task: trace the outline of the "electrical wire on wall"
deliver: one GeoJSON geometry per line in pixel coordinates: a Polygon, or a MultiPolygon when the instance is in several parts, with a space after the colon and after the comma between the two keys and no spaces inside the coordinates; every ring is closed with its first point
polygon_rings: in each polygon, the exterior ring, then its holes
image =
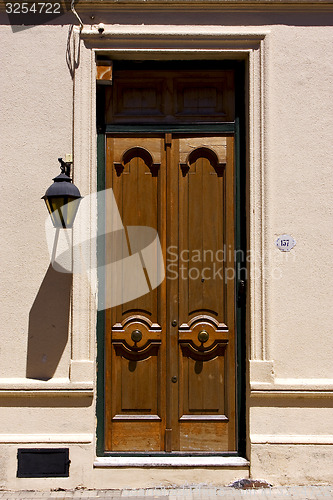
{"type": "Polygon", "coordinates": [[[83,26],[84,26],[82,21],[75,8],[75,0],[72,0],[71,3],[71,10],[78,20],[80,24],[80,31],[82,30],[83,26]]]}

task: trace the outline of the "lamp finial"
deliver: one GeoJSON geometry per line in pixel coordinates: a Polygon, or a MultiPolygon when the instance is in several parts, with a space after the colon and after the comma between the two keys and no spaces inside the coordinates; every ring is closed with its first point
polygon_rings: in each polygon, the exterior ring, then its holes
{"type": "Polygon", "coordinates": [[[72,162],[64,162],[62,158],[58,158],[59,163],[60,161],[60,166],[61,172],[70,177],[70,170],[72,162]]]}

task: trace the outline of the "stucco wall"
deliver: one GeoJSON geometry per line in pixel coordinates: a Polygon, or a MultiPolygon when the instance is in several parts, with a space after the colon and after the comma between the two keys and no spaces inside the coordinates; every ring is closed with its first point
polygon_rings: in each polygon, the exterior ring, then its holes
{"type": "MultiPolygon", "coordinates": [[[[118,26],[107,25],[110,33],[123,31],[131,42],[131,31],[163,30],[174,24],[173,32],[181,34],[164,43],[174,49],[199,46],[198,30],[211,38],[214,31],[217,46],[221,33],[261,33],[266,42],[250,54],[248,99],[249,245],[256,252],[261,243],[260,255],[252,265],[252,272],[263,254],[263,275],[257,278],[262,286],[262,301],[255,300],[255,288],[249,288],[248,357],[252,360],[249,369],[247,403],[248,457],[251,461],[252,474],[276,482],[330,481],[327,464],[332,458],[332,391],[333,387],[331,330],[332,310],[329,284],[331,280],[329,238],[332,221],[330,172],[332,160],[333,113],[332,86],[333,77],[332,28],[319,13],[215,13],[190,11],[164,13],[146,9],[134,14],[115,9],[109,19],[104,13],[96,14],[96,21],[113,22],[118,26]],[[298,243],[290,253],[282,253],[273,245],[277,236],[286,233],[292,235],[298,243]],[[253,198],[251,188],[260,184],[253,198]]],[[[14,34],[9,26],[1,26],[1,155],[3,186],[1,190],[1,300],[0,391],[3,397],[1,412],[2,486],[16,488],[34,484],[44,488],[54,484],[53,480],[16,480],[16,452],[21,439],[28,446],[34,446],[34,435],[39,435],[38,447],[56,443],[68,444],[73,455],[70,481],[62,480],[65,486],[96,485],[107,477],[101,471],[93,471],[95,420],[95,406],[88,385],[94,382],[93,369],[88,374],[86,362],[94,351],[95,325],[94,302],[85,299],[96,292],[82,279],[74,278],[73,311],[70,304],[71,282],[66,274],[59,277],[50,267],[44,232],[46,209],[41,197],[58,171],[57,158],[75,150],[75,179],[83,194],[93,191],[96,165],[94,119],[93,56],[85,43],[81,42],[80,64],[76,72],[74,118],[73,113],[73,81],[68,65],[68,25],[35,26],[14,34]],[[36,397],[36,390],[45,392],[43,398],[36,397]],[[62,394],[54,400],[55,391],[62,394]]],[[[103,40],[86,35],[87,45],[108,48],[127,45],[106,36],[103,40]]],[[[164,476],[151,474],[151,484],[166,480],[164,476]]],[[[140,487],[140,474],[134,475],[128,470],[128,477],[136,477],[140,487]]],[[[223,52],[216,52],[216,57],[223,59],[223,52]]],[[[126,470],[121,479],[126,483],[126,470]]],[[[152,58],[160,57],[156,50],[152,58]]]]}
{"type": "Polygon", "coordinates": [[[270,291],[271,306],[268,311],[269,324],[268,329],[271,336],[270,356],[274,361],[275,377],[292,378],[332,378],[331,357],[331,336],[332,308],[326,292],[328,283],[332,278],[331,270],[327,269],[331,254],[329,230],[332,224],[331,184],[330,177],[333,147],[329,137],[332,132],[332,119],[333,105],[331,97],[333,74],[332,47],[332,29],[316,27],[297,27],[276,26],[270,36],[269,72],[268,85],[267,174],[268,192],[268,243],[272,242],[277,235],[285,233],[292,234],[298,243],[289,255],[272,248],[272,266],[281,269],[281,278],[270,282],[270,291]]]}
{"type": "MultiPolygon", "coordinates": [[[[66,47],[68,26],[33,27],[16,33],[12,32],[10,26],[1,26],[2,48],[1,55],[1,160],[3,179],[1,194],[1,320],[2,339],[0,350],[0,370],[2,378],[22,378],[26,377],[28,340],[34,335],[40,336],[39,341],[43,342],[43,329],[52,329],[57,320],[51,312],[53,308],[58,309],[57,302],[62,298],[53,296],[54,303],[38,293],[47,273],[50,261],[46,245],[44,226],[47,212],[41,197],[56,175],[60,173],[57,158],[72,152],[72,79],[66,64],[66,47]],[[44,316],[40,325],[35,321],[34,312],[36,305],[40,311],[43,307],[52,317],[53,323],[44,316]]],[[[54,376],[59,377],[68,377],[70,342],[67,342],[54,376]]],[[[49,279],[45,289],[49,289],[51,284],[49,279]]],[[[46,356],[43,363],[49,364],[46,356]]],[[[42,357],[51,353],[40,353],[42,357]]]]}

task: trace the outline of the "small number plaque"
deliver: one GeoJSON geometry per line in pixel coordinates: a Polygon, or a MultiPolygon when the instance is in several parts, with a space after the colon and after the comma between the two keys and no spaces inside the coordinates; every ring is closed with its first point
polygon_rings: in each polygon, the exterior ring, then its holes
{"type": "Polygon", "coordinates": [[[275,242],[276,245],[279,249],[280,250],[284,252],[288,252],[296,245],[296,241],[295,240],[292,236],[286,234],[282,234],[284,235],[279,236],[277,240],[275,242]]]}

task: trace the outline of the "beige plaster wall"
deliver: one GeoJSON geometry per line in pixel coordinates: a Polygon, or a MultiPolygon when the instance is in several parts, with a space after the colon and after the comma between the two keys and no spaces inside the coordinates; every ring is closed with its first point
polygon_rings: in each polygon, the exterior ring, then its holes
{"type": "MultiPolygon", "coordinates": [[[[330,171],[332,162],[333,110],[332,92],[333,66],[330,44],[333,29],[327,25],[309,26],[311,14],[298,14],[297,23],[276,22],[277,16],[261,15],[256,26],[253,13],[228,14],[226,25],[218,25],[216,14],[191,12],[190,21],[186,22],[186,12],[178,16],[169,13],[165,20],[176,25],[173,31],[179,34],[179,41],[169,43],[176,54],[178,48],[196,47],[198,31],[211,36],[215,30],[217,47],[221,33],[263,33],[261,44],[241,56],[249,58],[249,186],[258,185],[249,209],[250,249],[256,248],[254,240],[263,245],[262,301],[249,297],[248,351],[251,362],[248,381],[254,393],[247,398],[249,447],[252,475],[279,483],[297,483],[332,480],[327,464],[332,458],[332,391],[333,387],[331,330],[332,310],[329,284],[331,279],[329,236],[332,220],[330,171]],[[281,253],[274,245],[277,235],[290,233],[298,242],[289,254],[281,253]],[[284,391],[297,391],[292,399],[284,391]],[[183,41],[187,32],[190,42],[183,41]]],[[[0,398],[2,487],[14,488],[59,486],[59,480],[19,480],[15,478],[17,446],[34,446],[34,434],[39,446],[69,445],[71,455],[71,478],[62,482],[68,486],[97,486],[113,477],[113,473],[93,469],[95,421],[95,406],[89,390],[94,380],[94,366],[86,364],[94,350],[95,326],[94,302],[85,299],[94,292],[84,280],[74,279],[74,312],[70,305],[70,280],[51,271],[44,233],[46,210],[41,197],[58,171],[57,157],[76,151],[75,178],[84,195],[93,190],[95,170],[94,91],[92,76],[93,55],[83,42],[75,85],[75,114],[73,118],[73,82],[66,60],[69,25],[33,27],[13,34],[9,26],[1,26],[1,108],[1,164],[4,181],[1,191],[1,293],[0,398]],[[50,392],[47,399],[36,397],[36,390],[50,392]],[[54,392],[62,391],[62,397],[53,398],[54,392]],[[82,390],[86,396],[75,397],[82,390]]],[[[146,9],[138,14],[135,29],[157,29],[162,17],[146,9]]],[[[145,485],[164,480],[184,485],[187,475],[169,470],[166,478],[163,472],[145,476],[145,485]]],[[[140,474],[124,468],[118,481],[140,487],[140,474]]],[[[107,28],[119,33],[129,21],[128,15],[120,10],[114,13],[118,26],[107,28]]],[[[247,473],[242,470],[224,476],[223,482],[247,473]]],[[[118,43],[107,39],[97,44],[110,49],[118,43]]],[[[223,58],[223,52],[216,52],[218,58],[223,58]]]]}
{"type": "Polygon", "coordinates": [[[59,303],[66,306],[62,297],[57,294],[48,298],[46,292],[55,280],[66,295],[66,283],[61,283],[48,268],[50,263],[44,232],[46,211],[42,197],[54,177],[60,173],[57,158],[72,152],[72,80],[66,64],[66,47],[68,26],[34,27],[15,33],[7,26],[1,26],[1,99],[0,103],[1,129],[1,167],[3,179],[1,191],[1,303],[0,322],[2,330],[0,352],[0,378],[21,378],[26,376],[28,342],[30,338],[34,352],[41,346],[34,344],[34,338],[43,344],[43,334],[49,337],[54,349],[58,349],[50,336],[50,330],[61,329],[63,355],[57,351],[59,364],[55,366],[54,353],[47,344],[40,350],[38,360],[34,359],[40,366],[40,375],[47,375],[53,371],[55,377],[68,377],[70,343],[64,332],[64,324],[59,314],[59,303]],[[48,313],[39,317],[43,310],[48,313]]]}
{"type": "Polygon", "coordinates": [[[333,311],[327,287],[332,280],[330,233],[332,222],[332,189],[331,176],[333,144],[329,138],[333,132],[332,116],[333,112],[332,90],[333,74],[332,47],[332,28],[276,26],[272,30],[269,41],[268,82],[267,88],[268,118],[266,167],[267,191],[267,245],[272,259],[267,264],[280,280],[268,276],[269,307],[267,313],[268,357],[274,360],[274,370],[276,378],[332,379],[332,327],[333,311]],[[288,255],[274,248],[273,243],[278,234],[289,233],[298,241],[295,247],[288,255]]]}
{"type": "Polygon", "coordinates": [[[273,445],[269,444],[252,445],[251,465],[252,475],[255,477],[264,477],[269,482],[274,485],[307,484],[332,484],[332,476],[330,468],[324,465],[331,463],[332,459],[332,445],[321,445],[277,444],[273,445]]]}

